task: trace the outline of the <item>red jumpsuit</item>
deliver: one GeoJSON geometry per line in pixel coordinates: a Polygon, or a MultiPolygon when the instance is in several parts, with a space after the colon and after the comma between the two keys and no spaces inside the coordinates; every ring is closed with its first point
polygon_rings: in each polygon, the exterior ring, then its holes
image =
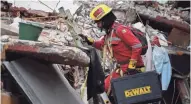
{"type": "MultiPolygon", "coordinates": [[[[135,59],[137,62],[137,66],[144,66],[141,55],[140,55],[142,50],[142,46],[140,41],[136,38],[130,30],[121,24],[115,23],[114,23],[112,27],[113,28],[115,29],[115,33],[114,31],[113,34],[112,34],[108,34],[103,37],[99,40],[94,42],[93,45],[96,48],[101,50],[102,48],[103,50],[104,42],[107,35],[107,37],[111,38],[111,44],[113,53],[113,56],[117,61],[120,65],[120,66],[124,73],[128,68],[129,59],[135,59]],[[112,35],[112,39],[111,36],[112,35]]],[[[105,90],[107,91],[110,85],[110,76],[108,76],[105,80],[105,90]]],[[[116,78],[121,76],[120,75],[114,71],[112,74],[112,78],[116,78]]]]}

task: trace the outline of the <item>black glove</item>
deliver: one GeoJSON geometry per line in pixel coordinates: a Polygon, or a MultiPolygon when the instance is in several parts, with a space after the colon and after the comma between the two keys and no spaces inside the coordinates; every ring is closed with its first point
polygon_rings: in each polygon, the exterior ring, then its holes
{"type": "Polygon", "coordinates": [[[83,34],[78,34],[81,38],[85,40],[85,43],[86,41],[88,45],[92,45],[94,41],[94,39],[90,37],[88,37],[83,34]]]}

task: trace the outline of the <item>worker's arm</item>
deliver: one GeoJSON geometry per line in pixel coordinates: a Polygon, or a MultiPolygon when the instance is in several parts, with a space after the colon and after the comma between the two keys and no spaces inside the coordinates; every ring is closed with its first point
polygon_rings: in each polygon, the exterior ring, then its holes
{"type": "Polygon", "coordinates": [[[119,26],[116,31],[117,32],[117,36],[130,48],[132,49],[132,53],[131,58],[129,64],[129,68],[135,68],[136,66],[137,61],[141,54],[142,49],[142,45],[138,38],[131,32],[132,31],[122,26],[119,26]]]}
{"type": "Polygon", "coordinates": [[[82,34],[77,34],[80,36],[85,39],[85,41],[89,44],[87,45],[91,45],[100,50],[101,50],[104,44],[105,37],[104,36],[100,38],[100,39],[96,41],[92,38],[84,35],[82,34]]]}
{"type": "Polygon", "coordinates": [[[104,42],[105,38],[103,37],[102,37],[98,40],[93,42],[93,46],[98,49],[101,50],[102,50],[103,45],[104,47],[104,42]]]}

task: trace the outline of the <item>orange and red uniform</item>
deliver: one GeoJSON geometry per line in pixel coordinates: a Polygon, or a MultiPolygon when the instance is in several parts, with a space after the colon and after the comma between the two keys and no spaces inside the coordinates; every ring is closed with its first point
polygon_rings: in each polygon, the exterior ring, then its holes
{"type": "MultiPolygon", "coordinates": [[[[142,49],[142,45],[138,38],[135,36],[134,35],[128,28],[121,24],[115,22],[112,26],[113,30],[114,28],[115,30],[116,31],[109,34],[108,34],[101,38],[100,40],[94,41],[93,46],[96,48],[101,50],[103,47],[105,43],[105,40],[109,40],[111,44],[113,55],[113,56],[116,60],[120,66],[123,72],[126,72],[128,69],[129,60],[132,59],[137,61],[136,67],[140,67],[144,66],[144,64],[142,60],[141,53],[142,49]]],[[[109,87],[110,83],[110,76],[108,76],[105,80],[105,90],[107,91],[109,87]]],[[[112,74],[112,78],[116,78],[121,76],[120,75],[114,71],[112,74]]]]}

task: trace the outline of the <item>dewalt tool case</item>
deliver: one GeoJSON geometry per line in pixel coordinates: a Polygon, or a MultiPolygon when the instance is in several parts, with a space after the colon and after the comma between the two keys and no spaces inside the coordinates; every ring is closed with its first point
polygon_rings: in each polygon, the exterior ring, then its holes
{"type": "Polygon", "coordinates": [[[151,72],[140,73],[138,74],[121,77],[122,78],[112,79],[111,82],[112,91],[116,104],[140,104],[147,103],[160,100],[162,97],[162,95],[161,84],[160,84],[158,75],[155,71],[151,71],[151,72]]]}

